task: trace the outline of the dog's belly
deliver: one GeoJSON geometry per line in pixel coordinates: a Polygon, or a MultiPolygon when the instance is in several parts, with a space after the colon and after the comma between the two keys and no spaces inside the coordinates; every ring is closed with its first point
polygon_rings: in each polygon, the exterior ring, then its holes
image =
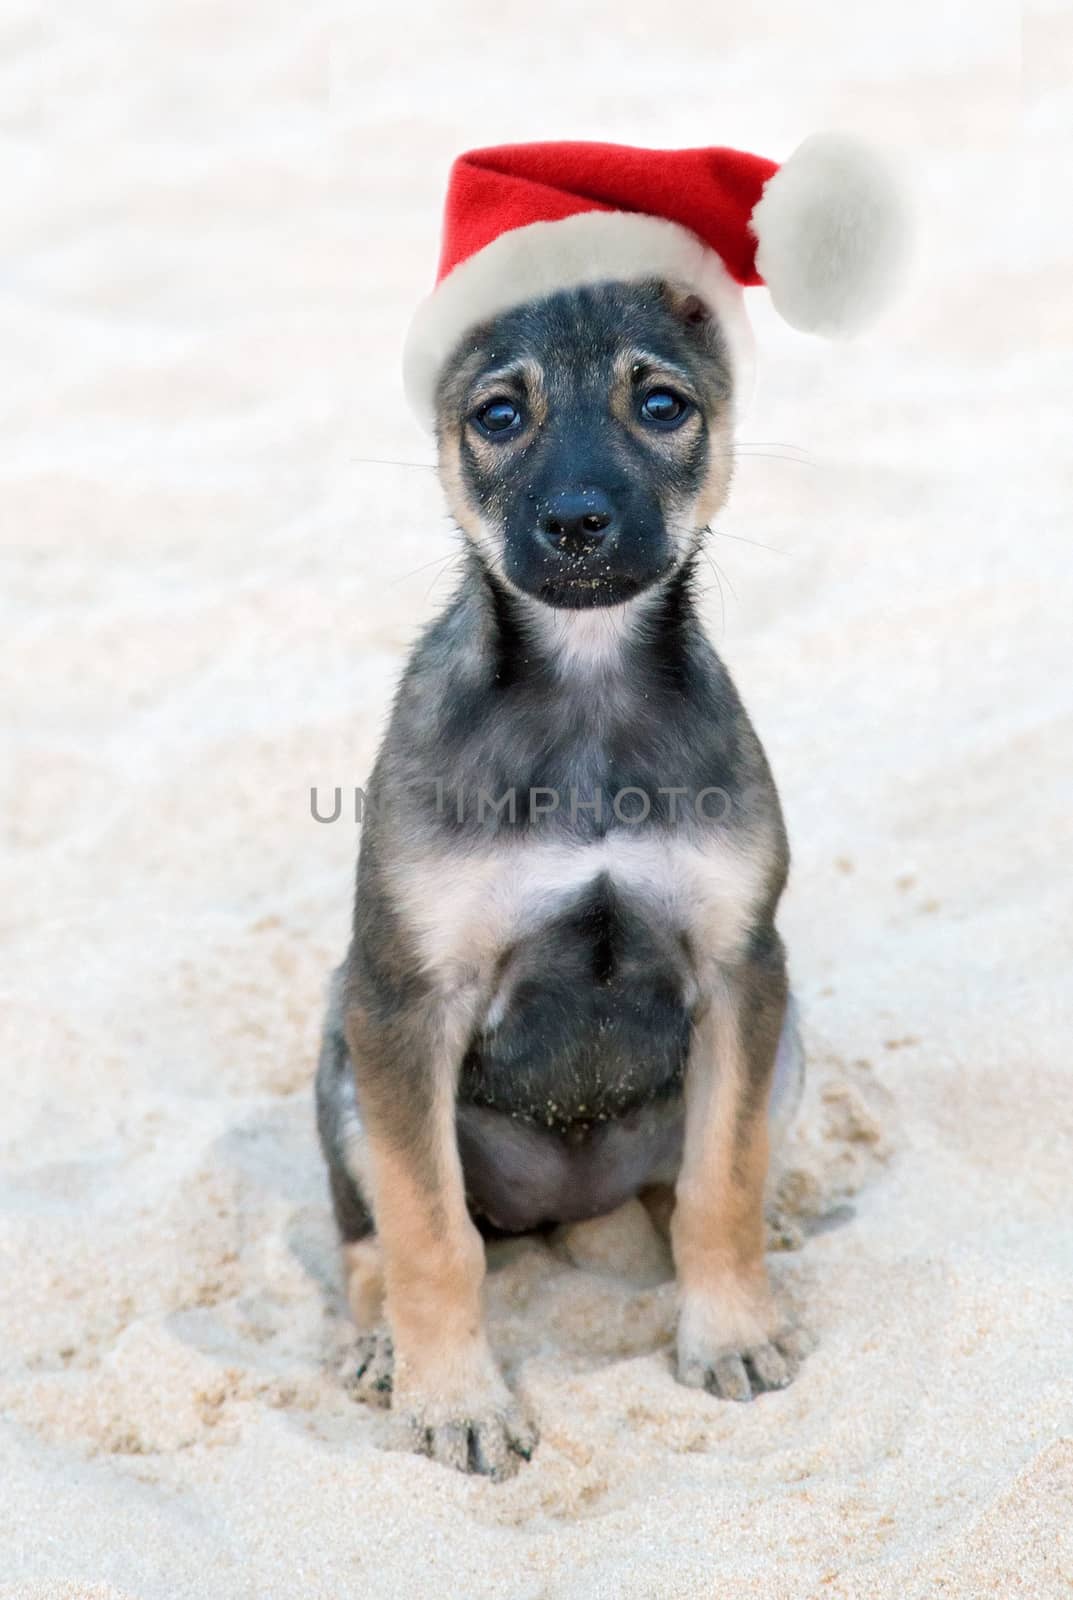
{"type": "MultiPolygon", "coordinates": [[[[550,1128],[509,1112],[459,1101],[456,1111],[456,1131],[470,1209],[506,1232],[521,1232],[549,1223],[581,1220],[608,1212],[650,1184],[674,1184],[681,1162],[685,1107],[680,1091],[670,1091],[616,1117],[595,1123],[550,1128]]],[[[781,1144],[798,1106],[805,1077],[796,1003],[791,995],[782,1026],[771,1085],[769,1119],[773,1150],[781,1144]]]]}
{"type": "Polygon", "coordinates": [[[501,962],[497,990],[462,1065],[458,1100],[502,1112],[560,1132],[604,1121],[677,1091],[682,1081],[691,1022],[690,1009],[696,989],[682,940],[669,923],[614,885],[604,872],[512,947],[501,962]]]}
{"type": "Polygon", "coordinates": [[[458,1137],[468,1191],[474,1209],[510,1230],[599,1214],[677,1167],[681,1135],[680,1094],[691,1026],[690,1003],[695,989],[682,943],[672,929],[600,873],[565,908],[531,931],[506,957],[495,996],[462,1066],[458,1089],[458,1137]]]}
{"type": "Polygon", "coordinates": [[[457,1109],[457,1135],[470,1209],[506,1232],[523,1232],[551,1222],[577,1221],[607,1213],[649,1184],[674,1182],[680,1163],[684,1117],[682,1098],[677,1095],[648,1104],[606,1122],[556,1131],[484,1107],[460,1104],[457,1109]]]}

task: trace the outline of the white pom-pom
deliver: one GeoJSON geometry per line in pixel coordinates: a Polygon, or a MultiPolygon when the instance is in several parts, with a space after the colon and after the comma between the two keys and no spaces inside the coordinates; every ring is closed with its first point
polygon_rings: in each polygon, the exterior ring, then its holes
{"type": "Polygon", "coordinates": [[[850,335],[860,330],[884,308],[896,289],[908,251],[910,226],[907,203],[893,173],[875,152],[849,135],[819,134],[806,139],[769,180],[752,214],[751,227],[757,239],[756,264],[778,311],[796,329],[833,336],[850,335]]]}

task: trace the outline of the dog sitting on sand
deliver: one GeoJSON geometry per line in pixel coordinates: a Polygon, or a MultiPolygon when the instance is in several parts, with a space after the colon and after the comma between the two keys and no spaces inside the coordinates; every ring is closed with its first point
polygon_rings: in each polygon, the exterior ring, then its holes
{"type": "Polygon", "coordinates": [[[747,364],[739,285],[764,279],[791,321],[823,329],[858,322],[887,291],[899,221],[884,170],[849,140],[809,142],[782,167],[731,151],[643,152],[584,145],[512,147],[462,158],[452,178],[442,283],[416,322],[406,366],[410,391],[434,420],[441,480],[467,552],[456,592],[409,658],[367,792],[351,950],[333,981],[317,1083],[318,1120],[355,1318],[364,1326],[358,1388],[406,1417],[415,1447],[461,1470],[506,1477],[534,1449],[538,1433],[506,1388],[482,1327],[483,1231],[518,1232],[604,1213],[637,1194],[667,1210],[680,1300],[676,1358],[681,1382],[741,1401],[791,1382],[805,1342],[780,1314],[765,1271],[764,1191],[773,1129],[793,1111],[803,1072],[776,915],[789,864],[777,789],[759,740],[696,611],[695,572],[708,525],[726,501],[732,471],[734,412],[747,364]],[[814,264],[825,237],[846,237],[847,219],[858,227],[838,261],[814,264]]]}

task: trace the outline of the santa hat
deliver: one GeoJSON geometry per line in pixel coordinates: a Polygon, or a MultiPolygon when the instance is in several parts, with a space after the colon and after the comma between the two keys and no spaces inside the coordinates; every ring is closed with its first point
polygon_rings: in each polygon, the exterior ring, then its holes
{"type": "Polygon", "coordinates": [[[404,354],[405,391],[422,419],[432,421],[437,382],[444,363],[468,330],[517,305],[566,289],[603,281],[669,280],[696,294],[717,315],[739,375],[748,369],[751,339],[742,288],[766,283],[778,312],[797,329],[834,336],[855,333],[878,313],[891,294],[904,253],[908,222],[899,189],[886,165],[869,147],[846,135],[825,134],[809,137],[784,164],[726,148],[659,151],[597,143],[567,142],[504,146],[470,152],[455,160],[449,182],[437,287],[414,316],[404,354]]]}

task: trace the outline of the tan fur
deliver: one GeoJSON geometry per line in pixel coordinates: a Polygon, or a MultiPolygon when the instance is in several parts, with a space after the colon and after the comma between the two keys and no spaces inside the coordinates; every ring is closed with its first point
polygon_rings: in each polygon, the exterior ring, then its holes
{"type": "Polygon", "coordinates": [[[361,1332],[371,1329],[380,1322],[383,1312],[384,1293],[382,1249],[378,1237],[371,1236],[360,1241],[344,1244],[342,1250],[344,1281],[349,1306],[354,1323],[361,1332]]]}
{"type": "Polygon", "coordinates": [[[733,431],[729,414],[709,418],[709,460],[705,481],[691,511],[690,525],[697,530],[706,528],[723,507],[728,497],[733,470],[733,431]]]}
{"type": "MultiPolygon", "coordinates": [[[[460,985],[440,1002],[430,1036],[434,1053],[435,1096],[421,1152],[400,1148],[393,1133],[395,1089],[387,1084],[387,1101],[366,1086],[361,1101],[365,1128],[362,1158],[370,1179],[372,1207],[382,1253],[385,1308],[394,1343],[394,1404],[422,1426],[438,1426],[451,1417],[506,1406],[510,1399],[484,1337],[481,1300],[485,1261],[483,1242],[468,1214],[455,1132],[454,1094],[459,1062],[472,1019],[473,997],[468,985],[460,985]]],[[[346,1016],[346,1034],[352,1060],[360,1061],[376,1049],[375,1033],[363,1011],[352,1009],[346,1016]]]]}
{"type": "Polygon", "coordinates": [[[698,412],[686,419],[681,427],[661,435],[652,435],[639,421],[636,410],[636,379],[643,366],[645,391],[665,386],[674,390],[697,406],[702,403],[690,375],[679,367],[640,349],[622,351],[616,358],[610,397],[611,412],[631,431],[645,438],[649,447],[662,449],[671,454],[679,454],[689,447],[701,423],[698,412]]]}
{"type": "Polygon", "coordinates": [[[470,500],[467,492],[461,467],[460,448],[460,438],[457,429],[445,427],[441,433],[439,443],[439,476],[451,515],[457,524],[467,535],[472,537],[471,530],[479,521],[479,513],[470,500]]]}
{"type": "Polygon", "coordinates": [[[766,1101],[743,1119],[742,1108],[747,1076],[736,998],[729,984],[697,1024],[686,1078],[686,1133],[671,1234],[681,1296],[680,1340],[692,1359],[712,1359],[725,1351],[766,1343],[775,1334],[775,1311],[765,1269],[764,1189],[768,1164],[768,1133],[766,1101]]]}
{"type": "MultiPolygon", "coordinates": [[[[543,370],[538,361],[530,357],[521,357],[507,366],[481,374],[480,379],[466,395],[467,412],[471,415],[486,403],[505,394],[512,397],[520,391],[526,407],[526,428],[520,438],[530,429],[542,427],[548,414],[548,403],[543,370]]],[[[473,446],[478,453],[484,451],[490,454],[503,447],[486,440],[474,429],[473,446]]]]}
{"type": "Polygon", "coordinates": [[[479,508],[469,496],[461,466],[460,433],[457,427],[444,427],[441,431],[439,447],[439,473],[451,517],[468,540],[479,548],[482,559],[490,570],[503,577],[501,546],[493,528],[486,522],[479,508]]]}
{"type": "Polygon", "coordinates": [[[429,1189],[415,1179],[412,1163],[385,1143],[370,1140],[375,1179],[374,1209],[383,1249],[386,1309],[393,1336],[395,1355],[394,1392],[396,1406],[419,1412],[425,1425],[472,1413],[476,1407],[506,1404],[509,1398],[484,1336],[481,1299],[485,1267],[484,1246],[467,1213],[451,1119],[450,1139],[442,1138],[438,1162],[439,1181],[429,1189]]]}

